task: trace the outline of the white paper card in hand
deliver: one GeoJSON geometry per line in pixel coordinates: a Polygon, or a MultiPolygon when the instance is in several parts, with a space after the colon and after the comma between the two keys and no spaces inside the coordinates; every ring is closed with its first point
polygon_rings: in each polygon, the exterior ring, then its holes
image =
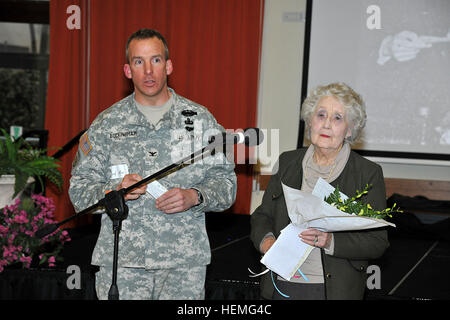
{"type": "MultiPolygon", "coordinates": [[[[324,198],[329,196],[330,194],[334,192],[335,188],[330,184],[325,181],[324,179],[319,177],[314,188],[312,192],[312,194],[323,200],[324,198]]],[[[340,191],[340,195],[343,200],[347,200],[348,198],[349,197],[341,192],[340,191]]]]}
{"type": "Polygon", "coordinates": [[[147,189],[146,191],[156,199],[160,197],[163,194],[168,191],[166,187],[165,187],[160,183],[156,180],[147,185],[147,189]]]}
{"type": "Polygon", "coordinates": [[[266,253],[260,261],[269,269],[281,276],[285,279],[290,280],[309,255],[313,247],[301,241],[298,235],[306,229],[290,223],[287,227],[282,230],[280,235],[270,249],[266,253]]]}
{"type": "Polygon", "coordinates": [[[114,165],[110,167],[111,173],[111,179],[117,179],[122,178],[129,173],[127,164],[117,164],[119,165],[114,165]]]}

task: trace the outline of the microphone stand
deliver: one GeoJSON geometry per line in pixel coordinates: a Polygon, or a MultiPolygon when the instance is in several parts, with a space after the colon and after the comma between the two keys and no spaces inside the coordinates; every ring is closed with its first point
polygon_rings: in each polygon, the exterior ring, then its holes
{"type": "MultiPolygon", "coordinates": [[[[100,200],[95,204],[58,223],[41,228],[35,233],[35,237],[41,238],[57,230],[62,225],[68,222],[91,212],[99,208],[105,208],[106,212],[113,222],[114,242],[112,282],[108,295],[108,300],[119,300],[119,293],[117,285],[117,277],[118,255],[119,239],[122,223],[128,216],[128,207],[125,202],[124,196],[134,189],[152,180],[155,180],[180,168],[188,161],[194,162],[195,158],[211,150],[211,156],[216,152],[215,148],[219,146],[221,141],[216,142],[211,141],[207,146],[176,162],[126,188],[108,192],[103,199],[100,200]]],[[[222,148],[224,148],[228,141],[222,141],[222,148]]]]}

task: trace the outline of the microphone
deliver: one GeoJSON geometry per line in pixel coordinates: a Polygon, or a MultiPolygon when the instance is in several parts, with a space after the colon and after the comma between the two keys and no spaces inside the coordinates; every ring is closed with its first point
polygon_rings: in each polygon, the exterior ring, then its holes
{"type": "Polygon", "coordinates": [[[260,144],[264,139],[264,135],[262,131],[258,128],[248,128],[241,132],[229,133],[227,132],[218,134],[209,138],[209,143],[224,144],[239,144],[243,143],[247,146],[256,146],[260,144]]]}

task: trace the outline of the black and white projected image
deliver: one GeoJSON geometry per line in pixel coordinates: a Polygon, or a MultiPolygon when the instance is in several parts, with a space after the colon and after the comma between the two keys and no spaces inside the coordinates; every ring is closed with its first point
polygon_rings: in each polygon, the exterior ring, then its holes
{"type": "Polygon", "coordinates": [[[368,120],[360,142],[355,148],[364,150],[445,154],[450,154],[450,1],[446,0],[313,0],[311,32],[310,60],[308,82],[308,91],[317,85],[337,81],[344,81],[362,95],[366,103],[368,120]]]}

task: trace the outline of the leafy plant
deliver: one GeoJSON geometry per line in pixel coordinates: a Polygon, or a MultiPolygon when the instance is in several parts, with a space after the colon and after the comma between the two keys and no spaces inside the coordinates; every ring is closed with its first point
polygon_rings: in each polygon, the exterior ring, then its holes
{"type": "Polygon", "coordinates": [[[42,188],[44,187],[43,177],[46,178],[57,186],[59,190],[61,190],[63,181],[61,172],[57,169],[59,168],[58,160],[52,157],[46,155],[46,150],[42,150],[31,147],[22,137],[14,141],[13,141],[8,133],[3,129],[0,129],[5,139],[0,141],[0,175],[11,174],[15,175],[14,197],[22,190],[25,188],[28,178],[33,177],[37,178],[42,188]]]}
{"type": "Polygon", "coordinates": [[[392,208],[387,208],[383,210],[379,211],[372,208],[370,204],[364,204],[360,199],[363,195],[367,194],[372,185],[367,184],[363,191],[356,190],[356,194],[354,197],[343,200],[341,197],[340,192],[338,187],[335,188],[334,192],[324,199],[324,201],[342,211],[347,213],[356,215],[361,216],[366,216],[371,218],[384,219],[387,217],[392,217],[392,213],[401,212],[400,208],[396,208],[396,204],[393,205],[392,208]]]}

